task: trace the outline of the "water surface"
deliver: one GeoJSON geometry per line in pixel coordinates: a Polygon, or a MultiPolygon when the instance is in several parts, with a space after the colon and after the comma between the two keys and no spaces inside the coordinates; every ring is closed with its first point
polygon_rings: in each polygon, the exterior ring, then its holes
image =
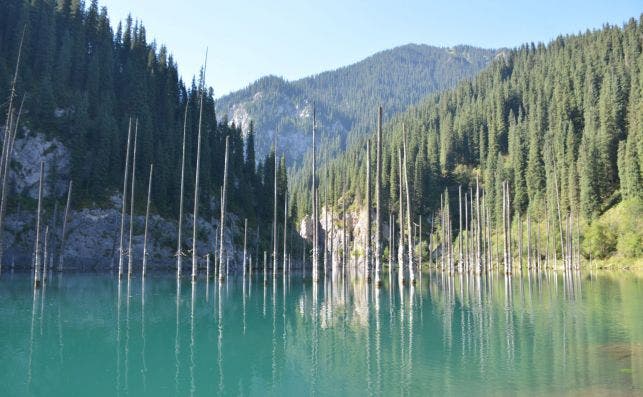
{"type": "Polygon", "coordinates": [[[281,275],[264,283],[262,274],[248,281],[233,277],[223,284],[201,279],[194,285],[187,280],[178,284],[172,275],[148,275],[144,284],[139,277],[119,282],[113,274],[53,274],[44,287],[34,293],[29,274],[4,274],[0,280],[0,396],[36,395],[57,396],[82,395],[109,396],[214,395],[579,395],[643,395],[643,291],[640,278],[630,274],[553,273],[479,277],[463,275],[426,274],[416,287],[387,285],[378,290],[359,281],[335,279],[313,284],[297,276],[284,280],[281,275]]]}

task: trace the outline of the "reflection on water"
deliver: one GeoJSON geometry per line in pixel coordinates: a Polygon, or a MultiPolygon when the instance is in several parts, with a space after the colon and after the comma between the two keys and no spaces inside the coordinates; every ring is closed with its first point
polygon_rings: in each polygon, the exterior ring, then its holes
{"type": "Polygon", "coordinates": [[[152,275],[143,282],[137,279],[119,281],[111,275],[81,274],[49,277],[41,289],[33,291],[28,275],[10,275],[0,280],[0,383],[4,395],[75,395],[89,392],[93,395],[349,395],[485,395],[639,395],[643,393],[643,297],[640,279],[631,274],[531,273],[510,277],[493,273],[484,277],[462,274],[431,273],[415,286],[400,286],[396,281],[378,290],[360,280],[345,279],[338,273],[318,283],[303,283],[300,276],[266,278],[260,273],[246,280],[227,277],[224,282],[178,282],[171,276],[152,275]]]}

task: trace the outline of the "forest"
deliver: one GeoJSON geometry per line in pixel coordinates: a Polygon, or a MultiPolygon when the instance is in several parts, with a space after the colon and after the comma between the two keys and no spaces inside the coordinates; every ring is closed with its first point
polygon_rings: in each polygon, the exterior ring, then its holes
{"type": "MultiPolygon", "coordinates": [[[[461,83],[454,89],[430,95],[423,102],[384,124],[382,163],[382,207],[386,212],[384,220],[399,213],[398,153],[403,143],[403,127],[407,130],[408,150],[407,165],[414,222],[424,215],[426,238],[435,231],[433,250],[441,243],[440,218],[431,232],[428,223],[441,210],[441,197],[451,198],[451,214],[447,219],[456,229],[451,238],[456,239],[458,225],[457,200],[459,185],[467,192],[478,180],[489,204],[492,228],[497,229],[503,220],[504,182],[509,184],[510,217],[514,234],[528,215],[537,221],[545,234],[545,224],[557,225],[562,235],[561,218],[573,217],[582,220],[582,232],[578,231],[583,258],[641,257],[643,244],[640,221],[643,186],[643,26],[640,20],[631,19],[622,26],[609,26],[575,35],[560,36],[548,44],[530,43],[506,52],[475,78],[461,83]]],[[[333,205],[339,211],[341,201],[354,209],[366,206],[366,140],[375,141],[371,134],[357,141],[341,156],[321,168],[318,174],[320,190],[327,191],[333,205]]],[[[306,174],[293,181],[293,196],[298,202],[297,220],[311,213],[311,173],[309,168],[306,174]]],[[[555,238],[552,248],[561,255],[562,248],[555,238]]],[[[371,154],[371,170],[376,158],[371,154]]],[[[428,249],[423,247],[423,256],[428,255],[428,249]]]]}
{"type": "MultiPolygon", "coordinates": [[[[55,163],[46,180],[69,179],[74,181],[73,208],[109,205],[111,197],[119,193],[124,172],[128,123],[135,119],[138,129],[138,170],[134,176],[139,187],[147,184],[147,167],[154,162],[154,181],[151,194],[152,212],[171,218],[177,217],[180,191],[182,132],[186,120],[185,201],[191,203],[194,189],[200,97],[203,93],[203,135],[200,171],[200,214],[205,220],[218,216],[220,191],[223,181],[224,143],[229,137],[230,155],[229,210],[241,219],[248,218],[250,229],[259,228],[263,241],[267,241],[273,216],[273,184],[275,164],[274,150],[263,158],[256,158],[253,128],[246,132],[216,115],[213,89],[205,87],[200,77],[186,83],[180,78],[176,61],[166,47],[148,40],[144,24],[130,17],[113,32],[107,9],[94,0],[87,4],[79,0],[39,1],[2,0],[0,18],[0,92],[9,93],[20,51],[20,59],[15,90],[18,104],[25,98],[19,136],[35,131],[62,142],[71,154],[71,175],[57,175],[55,163]]],[[[277,171],[279,211],[283,215],[283,202],[287,189],[286,165],[282,161],[277,171]]],[[[13,194],[9,196],[8,211],[22,205],[35,207],[35,201],[13,194]]],[[[135,210],[139,213],[145,212],[145,188],[136,190],[135,210]]],[[[55,200],[64,201],[62,197],[44,197],[50,211],[55,200]]],[[[0,118],[4,126],[8,112],[4,107],[0,118]]],[[[18,106],[14,106],[14,118],[18,106]]]]}

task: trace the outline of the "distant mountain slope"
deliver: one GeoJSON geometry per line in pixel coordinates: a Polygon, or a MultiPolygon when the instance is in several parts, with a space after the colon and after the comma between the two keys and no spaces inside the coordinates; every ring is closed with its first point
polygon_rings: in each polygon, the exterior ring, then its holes
{"type": "Polygon", "coordinates": [[[325,147],[329,149],[344,147],[350,131],[363,132],[373,127],[376,105],[383,104],[386,118],[404,110],[430,93],[452,87],[461,80],[474,76],[494,59],[498,51],[465,46],[442,48],[425,45],[410,44],[380,52],[352,65],[291,82],[275,76],[264,77],[244,89],[221,98],[217,100],[216,109],[219,116],[227,115],[230,120],[247,132],[253,120],[256,133],[257,155],[262,156],[270,149],[275,129],[278,129],[279,150],[286,153],[289,163],[301,161],[310,144],[312,102],[316,103],[319,131],[327,138],[325,147]]]}

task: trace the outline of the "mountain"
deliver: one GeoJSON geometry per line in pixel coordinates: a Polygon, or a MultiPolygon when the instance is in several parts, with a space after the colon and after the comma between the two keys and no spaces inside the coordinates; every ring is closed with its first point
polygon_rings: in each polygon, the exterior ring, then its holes
{"type": "Polygon", "coordinates": [[[228,120],[246,132],[250,129],[250,122],[255,124],[257,153],[262,157],[271,149],[275,129],[278,131],[278,151],[285,153],[289,164],[299,163],[311,144],[312,104],[316,106],[318,129],[326,150],[342,149],[346,144],[352,130],[357,136],[373,129],[376,105],[382,104],[387,118],[406,109],[409,105],[414,104],[430,93],[450,88],[462,80],[473,77],[496,57],[499,51],[465,46],[442,48],[425,45],[410,44],[377,53],[355,64],[294,81],[288,81],[276,76],[263,77],[246,88],[218,99],[216,103],[217,114],[227,116],[228,120]]]}
{"type": "MultiPolygon", "coordinates": [[[[458,186],[463,186],[463,195],[479,182],[484,193],[492,227],[498,232],[503,218],[503,182],[508,181],[510,188],[511,216],[514,220],[514,230],[529,215],[534,226],[544,233],[551,224],[554,229],[553,250],[561,255],[563,248],[556,243],[573,229],[574,239],[569,244],[582,244],[584,258],[634,258],[642,256],[643,171],[643,14],[639,20],[632,18],[622,26],[611,26],[577,35],[560,36],[548,44],[527,44],[503,54],[473,80],[461,82],[454,89],[430,95],[419,104],[393,118],[384,126],[383,177],[384,219],[398,207],[398,151],[402,146],[404,124],[408,141],[407,172],[414,220],[421,215],[428,225],[432,214],[439,212],[443,197],[451,201],[453,228],[457,232],[458,186]],[[577,223],[570,229],[568,221],[577,223]]],[[[344,202],[360,209],[365,203],[365,137],[348,147],[345,153],[320,170],[320,192],[328,192],[331,203],[344,202]],[[344,174],[347,178],[347,193],[343,195],[344,174]]],[[[310,212],[310,183],[292,186],[292,196],[298,200],[299,220],[310,212]]]]}

